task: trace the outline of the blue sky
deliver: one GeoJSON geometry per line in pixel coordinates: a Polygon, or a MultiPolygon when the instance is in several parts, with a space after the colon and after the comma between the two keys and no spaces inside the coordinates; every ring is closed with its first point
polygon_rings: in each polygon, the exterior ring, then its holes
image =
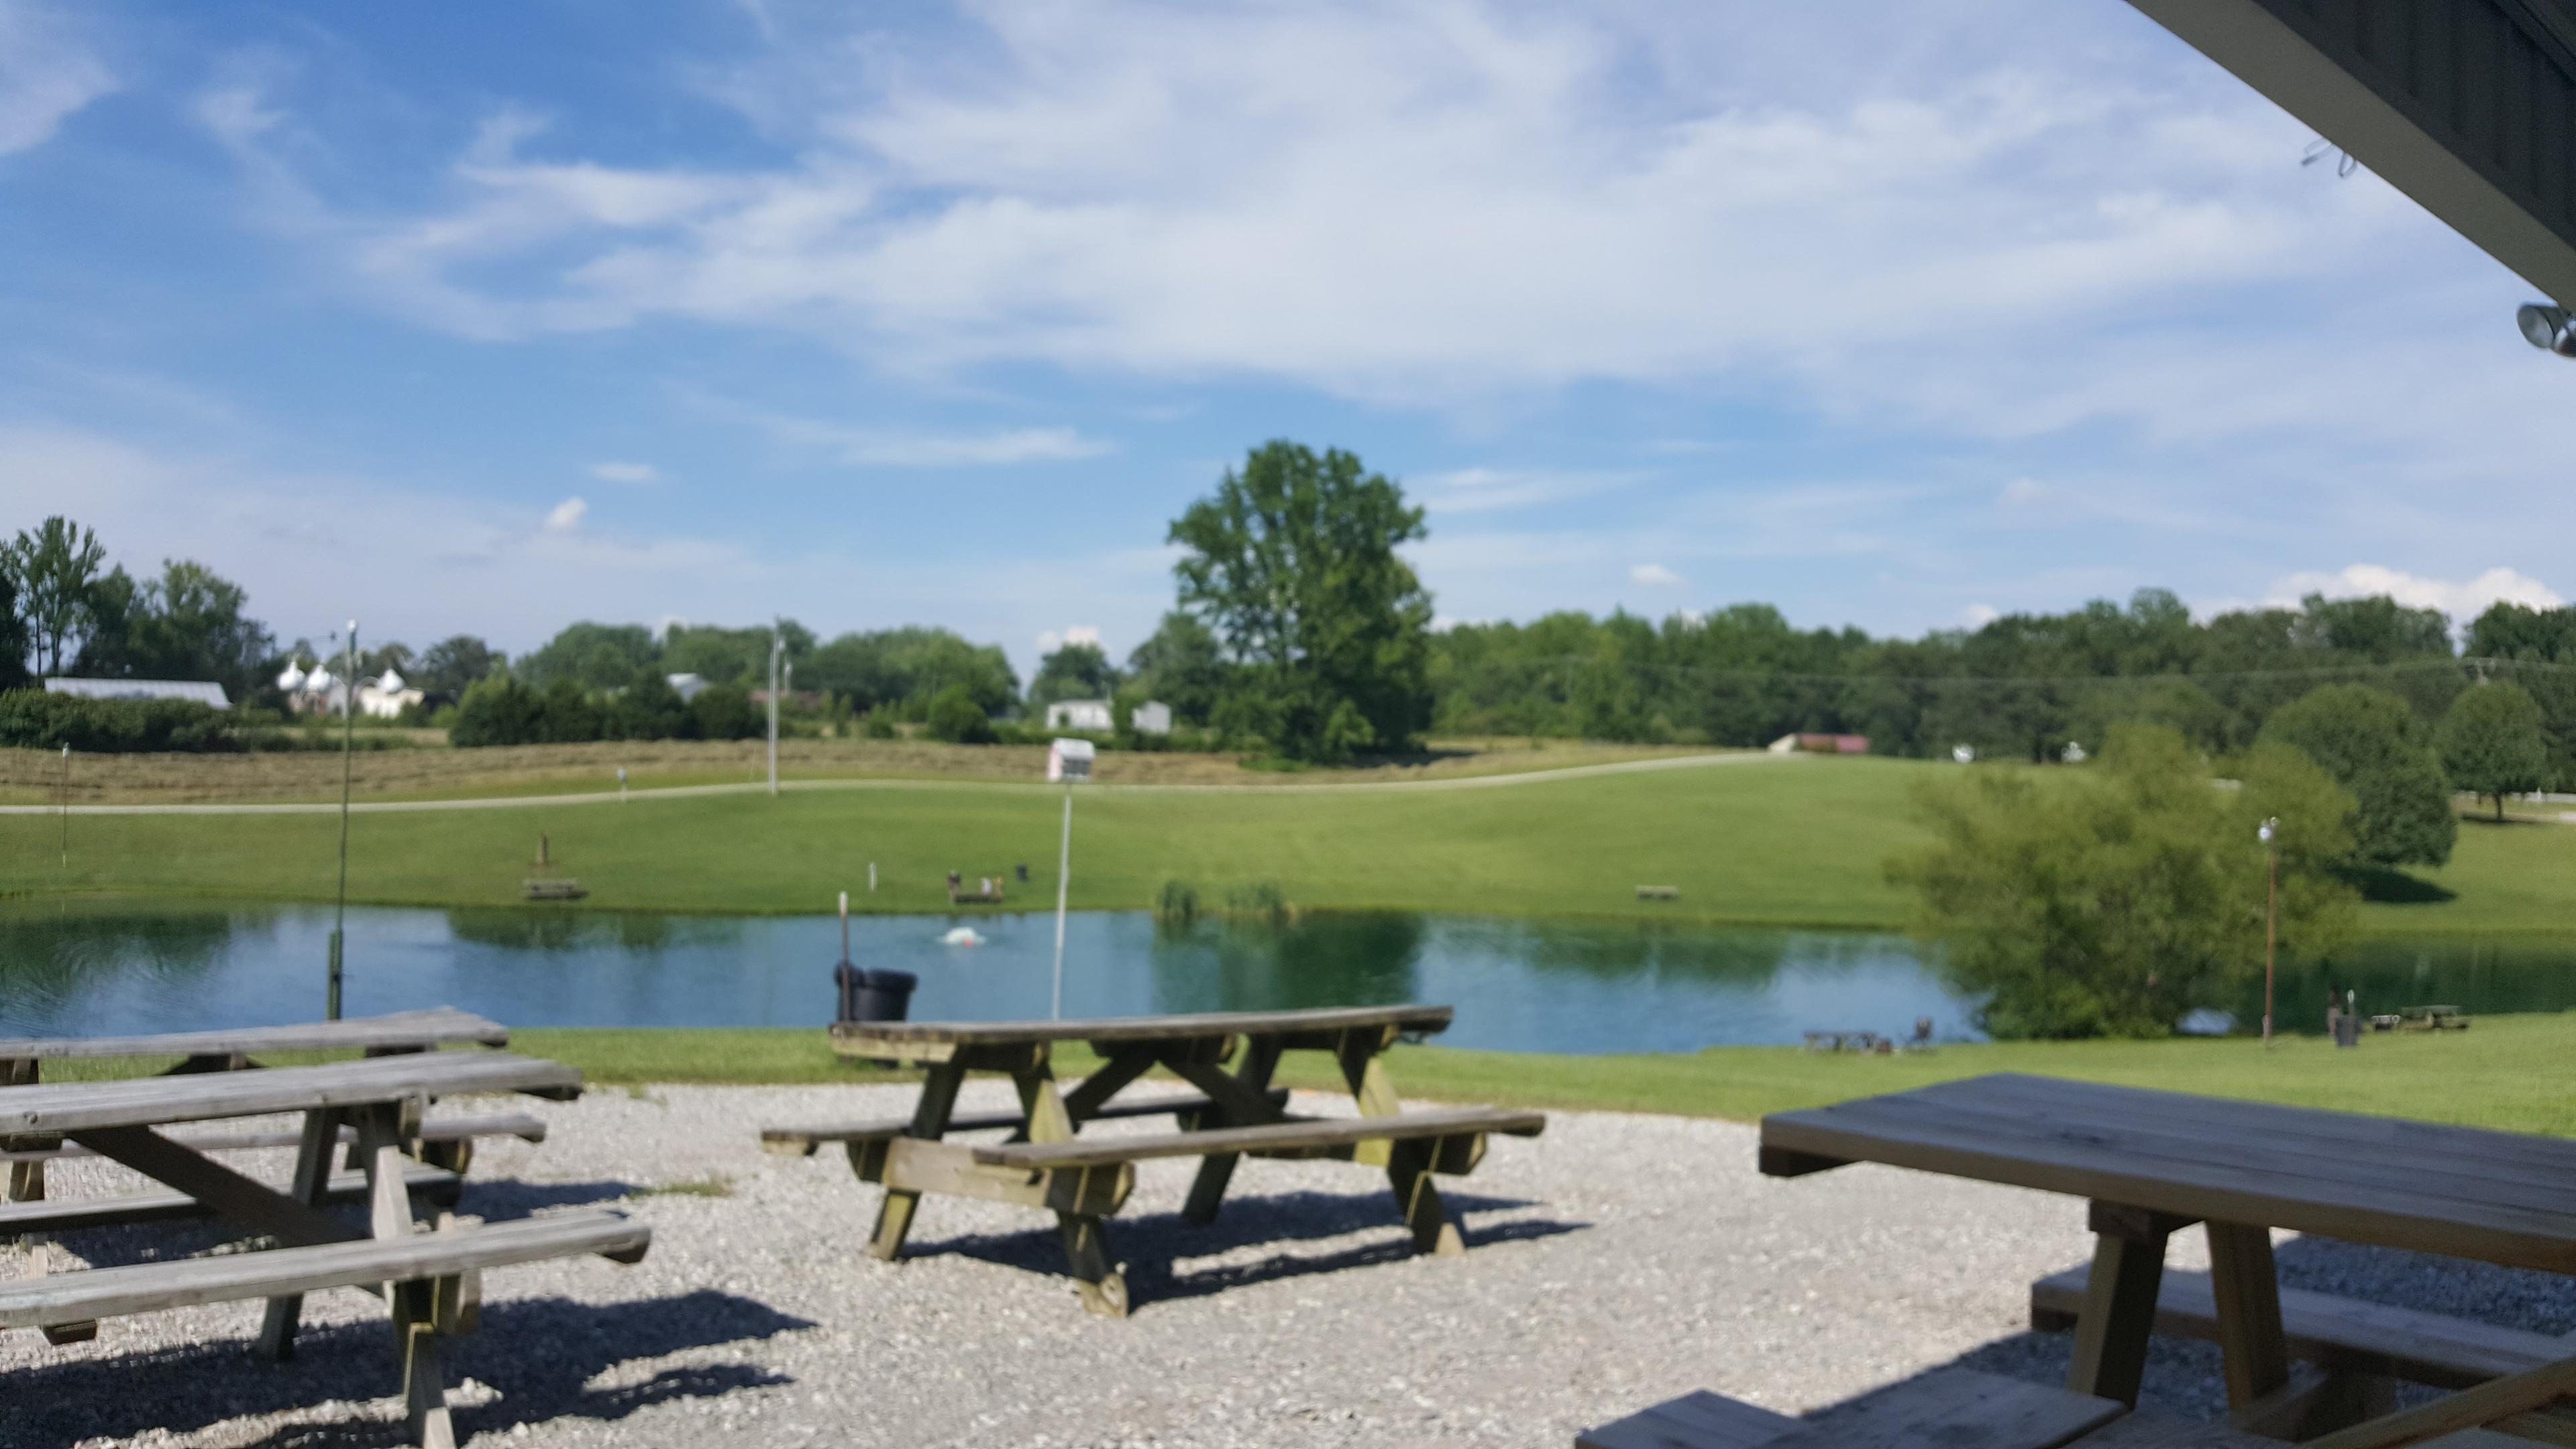
{"type": "Polygon", "coordinates": [[[94,525],[129,567],[187,555],[243,582],[280,636],[319,635],[355,614],[373,639],[478,632],[516,651],[576,618],[748,622],[780,611],[825,632],[934,621],[1007,646],[1025,671],[1045,639],[1089,627],[1123,655],[1172,597],[1164,525],[1249,446],[1273,436],[1352,448],[1431,509],[1417,563],[1450,620],[1775,601],[1798,623],[1910,632],[2169,585],[2202,610],[2328,591],[2386,590],[2465,614],[2497,596],[2556,603],[2575,515],[2563,431],[2576,370],[2521,343],[2511,314],[2532,290],[2371,176],[2300,164],[2310,133],[2117,0],[1846,0],[1833,4],[1180,4],[1063,0],[863,7],[764,0],[507,6],[0,2],[0,526],[62,510],[94,525]]]}

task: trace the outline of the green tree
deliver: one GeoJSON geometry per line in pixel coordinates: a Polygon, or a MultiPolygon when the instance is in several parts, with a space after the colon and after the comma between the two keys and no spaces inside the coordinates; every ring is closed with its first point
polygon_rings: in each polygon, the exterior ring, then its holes
{"type": "Polygon", "coordinates": [[[647,673],[609,702],[605,710],[604,731],[607,737],[630,740],[684,739],[696,736],[698,722],[688,705],[660,673],[647,673]]]}
{"type": "MultiPolygon", "coordinates": [[[[770,626],[732,628],[710,625],[672,625],[664,635],[660,667],[667,673],[694,673],[709,681],[765,688],[773,635],[770,626]]],[[[792,620],[781,620],[776,631],[786,661],[811,678],[806,662],[816,646],[814,633],[792,620]]]]}
{"type": "Polygon", "coordinates": [[[922,719],[934,695],[953,684],[963,686],[987,714],[1006,710],[1019,699],[1019,682],[999,646],[978,646],[945,629],[911,626],[887,631],[844,634],[819,647],[797,665],[804,687],[846,695],[857,709],[872,711],[889,706],[908,719],[922,719]]]}
{"type": "Polygon", "coordinates": [[[8,563],[7,549],[0,545],[0,691],[23,687],[29,680],[26,664],[30,641],[29,632],[18,608],[18,586],[8,563]]]}
{"type": "Polygon", "coordinates": [[[1242,469],[1225,473],[1213,495],[1192,505],[1170,528],[1168,539],[1185,550],[1176,566],[1181,606],[1208,620],[1240,668],[1219,722],[1259,735],[1290,757],[1336,761],[1360,750],[1403,751],[1430,721],[1429,648],[1430,598],[1397,548],[1426,536],[1422,510],[1406,506],[1400,487],[1343,450],[1316,453],[1299,444],[1276,440],[1251,451],[1242,469]]]}
{"type": "Polygon", "coordinates": [[[1190,613],[1176,610],[1165,614],[1155,633],[1131,652],[1126,669],[1140,700],[1157,700],[1170,706],[1176,722],[1205,726],[1226,681],[1227,669],[1218,639],[1205,623],[1190,613]]]}
{"type": "Polygon", "coordinates": [[[1117,691],[1118,675],[1101,646],[1087,643],[1068,643],[1045,656],[1028,689],[1029,703],[1041,707],[1064,699],[1108,699],[1117,691]]]}
{"type": "Polygon", "coordinates": [[[2439,732],[2442,760],[2452,786],[2493,799],[2497,820],[2502,822],[2504,796],[2541,789],[2549,769],[2549,749],[2539,705],[2527,691],[2510,682],[2493,682],[2464,691],[2445,714],[2439,732]]]}
{"type": "Polygon", "coordinates": [[[735,740],[759,737],[766,732],[764,712],[752,703],[748,691],[731,684],[710,684],[699,691],[689,704],[699,738],[714,740],[735,740]]]}
{"type": "Polygon", "coordinates": [[[2448,860],[2458,831],[2449,788],[2426,727],[2402,698],[2364,684],[2329,684],[2316,687],[2273,713],[2259,739],[2300,750],[2331,774],[2358,802],[2353,828],[2356,858],[2376,865],[2441,864],[2448,860]]]}
{"type": "Polygon", "coordinates": [[[32,636],[38,675],[64,674],[87,629],[93,594],[106,553],[93,532],[61,516],[50,516],[32,530],[22,530],[5,549],[6,567],[17,586],[19,612],[32,636]]]}
{"type": "Polygon", "coordinates": [[[146,584],[122,629],[124,671],[135,677],[213,681],[223,685],[232,699],[243,700],[264,685],[277,646],[266,626],[246,615],[247,595],[243,589],[194,561],[166,560],[161,577],[146,584]]]}
{"type": "Polygon", "coordinates": [[[998,738],[990,719],[967,685],[950,685],[931,700],[924,731],[932,739],[965,744],[990,744],[998,738]]]}
{"type": "Polygon", "coordinates": [[[491,676],[506,665],[506,657],[478,637],[460,634],[440,641],[427,649],[419,659],[412,683],[428,692],[461,694],[472,685],[491,676]]]}
{"type": "Polygon", "coordinates": [[[541,706],[537,692],[503,673],[475,681],[464,690],[449,734],[450,744],[463,749],[531,743],[539,739],[541,706]]]}
{"type": "Polygon", "coordinates": [[[2190,1009],[2215,1004],[2262,961],[2268,868],[2256,825],[2267,816],[2281,820],[2281,952],[2294,963],[2329,952],[2351,927],[2356,897],[2330,871],[2351,848],[2344,822],[2353,802],[2322,770],[2288,749],[2260,748],[2239,791],[2221,791],[2207,766],[2177,732],[2162,726],[2123,726],[2112,731],[2098,765],[2076,773],[1976,770],[1921,791],[1919,809],[1933,841],[1890,862],[1890,877],[1914,890],[1913,930],[1944,947],[1944,969],[1959,989],[1982,995],[1981,1024],[1998,1038],[2165,1036],[2190,1009]]]}
{"type": "Polygon", "coordinates": [[[651,632],[641,625],[606,625],[584,620],[566,627],[546,643],[518,660],[515,671],[524,683],[542,688],[562,678],[596,690],[620,687],[659,663],[659,652],[651,632]]]}

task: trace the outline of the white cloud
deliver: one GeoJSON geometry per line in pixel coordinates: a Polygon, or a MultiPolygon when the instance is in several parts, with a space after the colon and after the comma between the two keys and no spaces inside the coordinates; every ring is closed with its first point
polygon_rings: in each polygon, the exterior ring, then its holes
{"type": "Polygon", "coordinates": [[[2050,490],[2036,480],[2028,477],[2018,477],[2005,484],[1998,496],[1998,502],[2006,506],[2019,507],[2034,505],[2048,498],[2050,490]]]}
{"type": "Polygon", "coordinates": [[[817,453],[846,466],[942,468],[1076,461],[1108,455],[1115,445],[1068,427],[1040,427],[953,433],[888,428],[791,415],[693,389],[679,389],[680,400],[703,413],[757,430],[784,447],[817,453]]]}
{"type": "Polygon", "coordinates": [[[1039,633],[1036,638],[1041,653],[1052,653],[1061,648],[1076,645],[1087,645],[1096,649],[1105,649],[1102,632],[1097,626],[1073,625],[1060,631],[1050,630],[1039,633]]]}
{"type": "Polygon", "coordinates": [[[1408,487],[1417,491],[1422,507],[1431,515],[1453,515],[1521,509],[1591,495],[1637,481],[1639,474],[1587,471],[1499,470],[1479,466],[1424,475],[1407,480],[1408,487]]]}
{"type": "Polygon", "coordinates": [[[2508,602],[2539,609],[2562,607],[2564,598],[2544,583],[2505,566],[2492,567],[2464,581],[2441,580],[2378,565],[2355,564],[2336,573],[2304,572],[2289,575],[2275,584],[2267,603],[2277,607],[2294,607],[2309,594],[2322,594],[2333,599],[2385,595],[2408,607],[2438,609],[2462,627],[2496,602],[2508,602]]]}
{"type": "Polygon", "coordinates": [[[1628,571],[1631,581],[1639,585],[1654,587],[1671,587],[1684,585],[1685,581],[1679,574],[1659,563],[1648,562],[1635,565],[1628,571]]]}
{"type": "Polygon", "coordinates": [[[30,0],[0,0],[0,157],[31,149],[51,139],[65,119],[118,88],[116,77],[73,29],[66,16],[30,0]]]}
{"type": "Polygon", "coordinates": [[[648,484],[659,481],[662,475],[654,465],[635,462],[606,461],[593,464],[589,470],[591,476],[603,481],[634,485],[648,484]]]}
{"type": "Polygon", "coordinates": [[[549,531],[568,532],[578,528],[588,511],[588,505],[583,498],[576,496],[566,499],[554,507],[545,517],[545,526],[549,531]]]}
{"type": "Polygon", "coordinates": [[[1974,603],[1967,606],[1961,613],[1962,622],[1970,629],[1979,629],[2000,617],[2000,611],[1991,605],[1982,603],[1974,603]]]}

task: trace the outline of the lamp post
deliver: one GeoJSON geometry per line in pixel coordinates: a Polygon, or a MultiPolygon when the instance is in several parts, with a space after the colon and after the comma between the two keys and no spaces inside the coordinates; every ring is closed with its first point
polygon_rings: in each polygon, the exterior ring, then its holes
{"type": "Polygon", "coordinates": [[[349,819],[354,733],[354,685],[358,621],[349,620],[341,690],[344,719],[344,760],[339,857],[339,877],[334,929],[330,937],[325,1019],[337,1021],[342,1015],[345,906],[348,869],[349,819]]]}
{"type": "Polygon", "coordinates": [[[783,645],[777,621],[773,619],[773,647],[770,653],[768,679],[768,792],[774,796],[778,791],[778,735],[780,672],[780,662],[783,645]]]}
{"type": "Polygon", "coordinates": [[[2277,928],[2277,881],[2278,849],[2276,839],[2279,822],[2276,817],[2266,819],[2258,829],[2258,838],[2266,846],[2267,860],[2266,974],[2266,988],[2262,1029],[2263,1044],[2268,1051],[2273,1042],[2275,984],[2276,980],[2275,955],[2277,928]]]}
{"type": "Polygon", "coordinates": [[[62,770],[59,797],[61,834],[60,847],[62,868],[68,870],[68,810],[71,781],[71,749],[67,740],[61,747],[62,770]]]}
{"type": "Polygon", "coordinates": [[[1062,1019],[1063,971],[1069,888],[1069,858],[1073,784],[1088,779],[1095,753],[1093,744],[1088,740],[1058,739],[1051,744],[1046,777],[1051,781],[1062,780],[1066,787],[1063,805],[1057,902],[1051,1020],[1062,1019]]]}

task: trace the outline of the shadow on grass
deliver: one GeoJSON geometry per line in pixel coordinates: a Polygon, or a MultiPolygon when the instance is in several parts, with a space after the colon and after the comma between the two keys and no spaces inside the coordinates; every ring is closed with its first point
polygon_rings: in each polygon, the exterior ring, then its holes
{"type": "MultiPolygon", "coordinates": [[[[1135,1311],[1148,1311],[1156,1302],[1205,1296],[1252,1284],[1401,1261],[1416,1255],[1390,1195],[1383,1190],[1366,1193],[1297,1192],[1228,1198],[1215,1224],[1197,1227],[1174,1211],[1108,1219],[1109,1256],[1123,1265],[1135,1311]],[[1215,1264],[1176,1273],[1176,1262],[1220,1256],[1246,1248],[1333,1239],[1366,1233],[1370,1240],[1317,1252],[1275,1251],[1255,1261],[1215,1264]]],[[[929,1243],[907,1252],[912,1258],[954,1254],[1065,1280],[1066,1262],[1057,1229],[1050,1225],[1019,1232],[976,1234],[929,1243]]],[[[1550,1219],[1518,1219],[1479,1230],[1472,1214],[1528,1208],[1529,1201],[1444,1190],[1441,1198],[1469,1244],[1469,1257],[1487,1245],[1549,1237],[1585,1230],[1591,1224],[1550,1219]]]]}
{"type": "MultiPolygon", "coordinates": [[[[389,1446],[408,1443],[400,1420],[381,1419],[401,1385],[390,1327],[372,1318],[306,1330],[293,1361],[276,1365],[253,1358],[247,1337],[10,1371],[8,1378],[11,1443],[67,1443],[144,1435],[158,1429],[181,1435],[234,1419],[309,1410],[332,1401],[372,1405],[369,1418],[286,1426],[256,1443],[262,1449],[296,1446],[389,1446]]],[[[552,1298],[488,1303],[478,1332],[451,1343],[446,1366],[450,1386],[475,1378],[500,1392],[495,1402],[454,1411],[460,1439],[565,1418],[613,1421],[672,1399],[711,1397],[793,1381],[769,1370],[740,1364],[669,1368],[638,1384],[593,1388],[584,1385],[618,1365],[810,1328],[815,1325],[738,1295],[702,1291],[662,1299],[602,1305],[552,1298]]],[[[244,1329],[257,1321],[254,1304],[244,1314],[244,1329]]]]}
{"type": "Polygon", "coordinates": [[[2340,868],[2335,872],[2343,881],[2358,890],[2365,901],[2386,904],[2439,904],[2456,900],[2456,893],[2444,887],[2389,867],[2352,865],[2340,868]]]}

